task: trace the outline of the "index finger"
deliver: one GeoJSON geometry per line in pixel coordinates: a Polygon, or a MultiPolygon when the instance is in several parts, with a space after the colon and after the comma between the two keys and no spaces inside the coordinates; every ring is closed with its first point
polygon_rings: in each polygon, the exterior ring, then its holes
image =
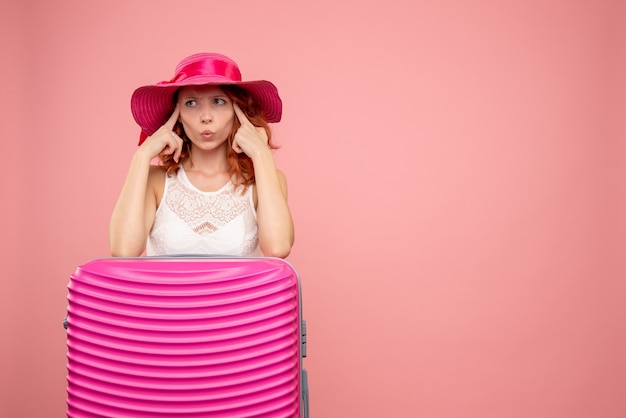
{"type": "Polygon", "coordinates": [[[246,125],[251,125],[251,123],[248,119],[244,112],[242,110],[237,103],[233,103],[233,108],[238,119],[241,125],[248,124],[246,125]]]}
{"type": "Polygon", "coordinates": [[[178,104],[177,104],[172,114],[169,119],[168,119],[164,125],[165,126],[170,130],[174,130],[173,129],[178,119],[180,113],[179,106],[178,104]]]}

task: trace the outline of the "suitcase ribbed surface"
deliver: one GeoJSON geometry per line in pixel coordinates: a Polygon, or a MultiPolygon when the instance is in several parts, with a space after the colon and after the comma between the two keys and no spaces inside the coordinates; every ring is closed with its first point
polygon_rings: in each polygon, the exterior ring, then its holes
{"type": "Polygon", "coordinates": [[[107,259],[95,260],[78,268],[71,278],[69,286],[68,329],[68,417],[246,417],[299,417],[300,386],[299,296],[297,275],[289,264],[277,259],[256,258],[242,259],[147,258],[138,259],[107,259]]]}

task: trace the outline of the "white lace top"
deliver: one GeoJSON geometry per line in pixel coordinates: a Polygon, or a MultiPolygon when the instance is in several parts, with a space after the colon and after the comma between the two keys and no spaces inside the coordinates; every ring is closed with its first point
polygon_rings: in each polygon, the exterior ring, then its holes
{"type": "Polygon", "coordinates": [[[249,187],[242,195],[243,187],[236,188],[230,181],[219,190],[214,192],[203,192],[191,184],[182,166],[174,176],[166,176],[164,192],[155,216],[155,220],[148,238],[146,252],[148,256],[196,254],[217,255],[254,256],[260,255],[258,241],[258,228],[253,200],[253,188],[249,187]]]}

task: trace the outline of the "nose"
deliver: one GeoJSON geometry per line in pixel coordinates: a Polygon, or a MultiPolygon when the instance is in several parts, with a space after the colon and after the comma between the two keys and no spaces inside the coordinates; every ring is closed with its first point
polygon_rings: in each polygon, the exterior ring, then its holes
{"type": "Polygon", "coordinates": [[[203,105],[201,109],[201,115],[200,115],[202,124],[203,123],[208,123],[212,121],[212,114],[210,108],[211,107],[207,105],[203,105]]]}

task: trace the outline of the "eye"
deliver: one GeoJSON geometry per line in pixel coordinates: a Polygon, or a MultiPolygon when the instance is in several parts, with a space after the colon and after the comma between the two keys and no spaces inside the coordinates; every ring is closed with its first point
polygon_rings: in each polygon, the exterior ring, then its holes
{"type": "Polygon", "coordinates": [[[224,98],[220,98],[218,97],[213,99],[213,103],[217,105],[223,105],[227,103],[227,102],[224,98]]]}
{"type": "Polygon", "coordinates": [[[185,106],[190,107],[192,107],[196,105],[196,101],[191,99],[185,102],[185,106]]]}

